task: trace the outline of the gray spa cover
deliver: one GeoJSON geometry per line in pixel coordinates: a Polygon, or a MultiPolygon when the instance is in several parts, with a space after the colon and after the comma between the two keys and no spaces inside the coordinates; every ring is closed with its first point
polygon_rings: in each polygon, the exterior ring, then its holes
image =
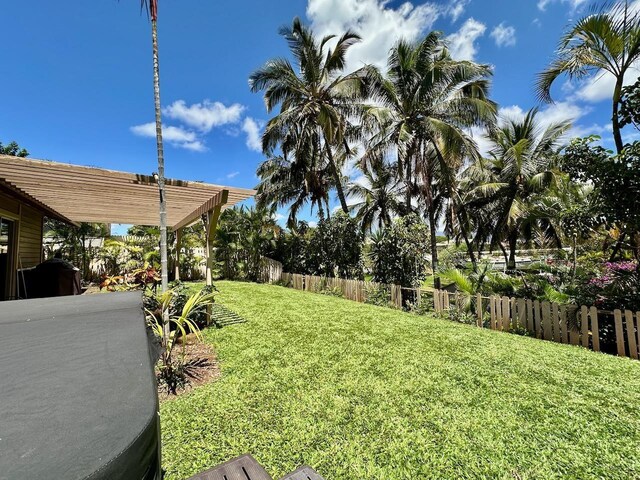
{"type": "Polygon", "coordinates": [[[159,426],[157,393],[148,339],[145,327],[140,292],[92,295],[0,302],[0,480],[25,479],[159,479],[159,426]]]}

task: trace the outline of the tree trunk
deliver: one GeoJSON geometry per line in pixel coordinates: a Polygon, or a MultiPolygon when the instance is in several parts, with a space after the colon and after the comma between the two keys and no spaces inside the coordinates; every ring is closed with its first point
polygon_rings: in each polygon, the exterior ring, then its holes
{"type": "Polygon", "coordinates": [[[409,157],[406,162],[405,182],[406,188],[405,196],[406,210],[406,214],[412,213],[412,206],[411,202],[412,196],[411,180],[412,174],[412,167],[411,162],[409,157]]]}
{"type": "Polygon", "coordinates": [[[341,207],[345,214],[349,214],[349,211],[340,177],[340,171],[339,173],[335,163],[331,146],[327,143],[325,138],[325,144],[328,158],[334,178],[336,186],[337,195],[341,205],[341,207]]]}
{"type": "Polygon", "coordinates": [[[438,268],[437,238],[435,211],[433,205],[429,205],[428,210],[429,219],[430,239],[431,250],[432,264],[432,268],[435,276],[438,268]]]}
{"type": "Polygon", "coordinates": [[[624,72],[617,78],[614,90],[613,99],[613,110],[612,123],[613,135],[616,147],[617,153],[620,154],[624,148],[624,145],[621,136],[621,129],[619,121],[619,106],[621,98],[621,94],[623,86],[624,72]]]}
{"type": "Polygon", "coordinates": [[[509,256],[507,264],[507,271],[516,271],[516,259],[517,237],[517,233],[511,233],[508,240],[509,242],[509,256]]]}
{"type": "Polygon", "coordinates": [[[158,174],[159,204],[160,226],[160,245],[161,267],[161,287],[163,292],[168,290],[167,234],[167,221],[166,208],[165,185],[163,144],[162,131],[160,94],[159,75],[159,63],[157,33],[157,21],[152,19],[153,72],[154,88],[154,98],[156,133],[157,149],[158,174]]]}
{"type": "Polygon", "coordinates": [[[477,261],[473,247],[471,243],[468,238],[468,234],[465,223],[463,220],[462,215],[458,209],[454,207],[458,220],[460,224],[460,230],[464,240],[472,265],[473,271],[476,272],[477,270],[477,261]]]}

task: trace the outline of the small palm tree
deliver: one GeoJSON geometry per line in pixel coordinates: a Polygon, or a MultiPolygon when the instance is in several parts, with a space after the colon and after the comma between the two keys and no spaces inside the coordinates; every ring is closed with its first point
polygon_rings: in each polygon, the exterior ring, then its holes
{"type": "Polygon", "coordinates": [[[380,163],[370,165],[365,169],[363,178],[359,181],[350,183],[347,191],[349,196],[358,201],[349,206],[351,210],[356,212],[356,218],[361,225],[363,232],[371,232],[375,224],[379,230],[390,225],[394,217],[399,216],[402,212],[402,193],[401,182],[396,175],[395,167],[380,163]]]}
{"type": "Polygon", "coordinates": [[[555,210],[549,208],[548,196],[549,188],[557,181],[557,171],[555,167],[556,153],[562,138],[570,127],[570,122],[559,122],[542,129],[537,120],[538,109],[531,109],[522,120],[508,120],[505,125],[493,131],[489,136],[493,144],[489,160],[479,160],[475,166],[467,170],[467,175],[475,175],[475,179],[471,179],[471,186],[465,195],[464,202],[472,208],[480,209],[479,217],[491,223],[478,226],[480,232],[491,237],[492,246],[502,246],[503,241],[507,243],[509,252],[507,260],[507,269],[515,270],[517,241],[524,235],[529,240],[535,225],[558,238],[552,230],[553,224],[549,219],[555,210]]]}
{"type": "Polygon", "coordinates": [[[566,73],[571,78],[582,78],[588,75],[607,72],[615,76],[615,86],[612,95],[612,116],[613,134],[617,151],[621,153],[624,147],[621,134],[621,127],[618,116],[625,76],[640,58],[640,14],[637,8],[630,7],[628,1],[616,3],[612,8],[602,9],[581,19],[561,37],[557,52],[556,58],[546,70],[539,74],[537,82],[538,94],[543,101],[551,101],[551,87],[557,78],[566,73]]]}
{"type": "MultiPolygon", "coordinates": [[[[348,153],[349,120],[357,113],[359,100],[363,93],[361,77],[358,72],[343,74],[346,65],[345,58],[348,49],[361,38],[349,30],[338,39],[334,48],[327,48],[335,36],[327,36],[318,41],[312,31],[295,18],[291,27],[281,29],[281,33],[285,38],[296,61],[297,71],[287,59],[280,58],[269,61],[249,77],[251,92],[264,91],[264,99],[268,113],[280,104],[280,113],[268,122],[263,137],[263,150],[268,156],[279,146],[286,158],[293,153],[299,160],[303,153],[312,152],[312,159],[327,164],[326,172],[330,175],[332,186],[336,189],[342,210],[348,213],[340,166],[335,152],[345,148],[348,153]]],[[[309,166],[318,173],[326,170],[310,162],[309,166]]]]}

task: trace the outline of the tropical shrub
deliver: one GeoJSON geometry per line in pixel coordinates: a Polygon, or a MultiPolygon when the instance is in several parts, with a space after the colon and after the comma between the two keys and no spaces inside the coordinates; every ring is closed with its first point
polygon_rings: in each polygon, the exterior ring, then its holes
{"type": "Polygon", "coordinates": [[[363,236],[356,220],[341,212],[337,212],[329,219],[324,219],[320,221],[317,228],[313,230],[308,243],[307,258],[308,258],[307,273],[315,275],[355,279],[364,279],[362,255],[363,236]]]}
{"type": "Polygon", "coordinates": [[[598,274],[590,278],[585,278],[578,295],[578,301],[585,305],[594,305],[601,309],[609,310],[618,309],[626,309],[634,311],[640,310],[640,268],[637,261],[624,260],[615,262],[606,262],[602,264],[598,274]]]}
{"type": "Polygon", "coordinates": [[[391,292],[389,286],[367,283],[365,286],[365,303],[371,304],[373,305],[391,308],[398,308],[391,302],[391,292]]]}
{"type": "Polygon", "coordinates": [[[169,290],[156,297],[149,297],[145,302],[145,309],[147,316],[147,322],[159,341],[161,353],[157,369],[157,377],[160,384],[165,386],[169,394],[176,394],[179,389],[183,388],[188,384],[190,375],[189,365],[185,363],[185,352],[186,342],[180,340],[190,333],[194,334],[197,340],[200,340],[200,330],[196,321],[196,315],[214,303],[214,293],[203,289],[183,300],[179,292],[175,290],[169,290]],[[175,349],[179,342],[182,348],[175,349]]]}
{"type": "Polygon", "coordinates": [[[429,261],[428,257],[430,249],[429,234],[429,228],[414,214],[412,214],[395,220],[391,226],[382,230],[373,236],[370,251],[373,279],[377,282],[401,285],[408,287],[417,287],[426,279],[429,268],[429,261]]]}
{"type": "Polygon", "coordinates": [[[219,276],[229,279],[237,279],[255,281],[260,279],[263,256],[271,257],[275,249],[278,237],[281,233],[281,229],[275,222],[272,210],[260,207],[226,209],[220,217],[215,240],[215,257],[219,276]]]}

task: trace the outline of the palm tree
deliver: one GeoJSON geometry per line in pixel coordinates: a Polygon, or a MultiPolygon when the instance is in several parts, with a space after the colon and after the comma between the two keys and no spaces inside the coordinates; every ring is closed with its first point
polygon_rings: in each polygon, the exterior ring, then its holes
{"type": "Polygon", "coordinates": [[[278,207],[289,206],[288,225],[293,226],[296,222],[298,212],[305,204],[309,203],[318,210],[320,218],[324,218],[325,212],[329,212],[329,192],[331,188],[330,177],[326,163],[323,165],[311,156],[294,157],[275,156],[266,160],[258,167],[257,172],[260,182],[257,187],[256,201],[260,207],[273,206],[278,207]]]}
{"type": "Polygon", "coordinates": [[[552,207],[558,203],[549,202],[549,189],[557,180],[557,172],[555,168],[556,154],[562,139],[570,127],[570,122],[555,123],[543,129],[537,119],[538,109],[531,109],[522,120],[507,120],[504,125],[490,133],[489,137],[493,144],[489,160],[482,159],[467,170],[468,191],[463,200],[468,208],[478,211],[477,218],[482,218],[490,224],[478,225],[478,235],[490,236],[492,247],[499,246],[506,253],[502,242],[506,242],[508,250],[507,269],[514,270],[516,263],[516,249],[518,240],[524,237],[529,242],[536,230],[559,242],[559,238],[550,219],[558,212],[552,207]]]}
{"type": "MultiPolygon", "coordinates": [[[[268,122],[263,137],[263,150],[269,156],[279,146],[285,157],[297,152],[313,150],[313,159],[318,160],[326,159],[330,175],[343,211],[348,213],[340,166],[336,157],[336,151],[343,149],[349,152],[348,139],[349,121],[358,111],[357,101],[362,95],[362,84],[360,74],[356,72],[344,75],[346,53],[351,46],[361,38],[349,30],[338,39],[334,48],[328,48],[328,43],[334,39],[333,35],[324,37],[318,42],[310,29],[303,25],[299,19],[295,18],[291,28],[282,28],[280,33],[284,36],[296,61],[297,72],[288,60],[281,58],[271,60],[251,75],[249,82],[252,93],[264,90],[264,99],[268,113],[280,104],[280,113],[268,122]],[[296,132],[294,138],[289,135],[292,130],[296,132]]],[[[314,165],[316,171],[325,170],[314,165]]]]}
{"type": "Polygon", "coordinates": [[[496,104],[488,99],[490,67],[466,61],[455,61],[450,57],[441,33],[432,32],[416,45],[400,40],[393,48],[389,56],[386,76],[373,67],[367,67],[367,91],[380,107],[372,107],[366,126],[378,124],[378,130],[363,158],[363,163],[386,157],[395,151],[398,171],[405,184],[405,210],[413,211],[412,198],[419,194],[424,201],[430,228],[433,270],[438,268],[436,238],[438,205],[436,188],[449,193],[451,183],[464,159],[478,159],[477,146],[465,129],[474,126],[489,126],[494,123],[497,109],[496,104]]]}
{"type": "Polygon", "coordinates": [[[624,147],[621,134],[621,127],[618,116],[625,75],[640,58],[640,15],[637,9],[629,8],[628,1],[616,3],[611,9],[602,9],[581,19],[561,37],[555,59],[547,69],[538,75],[536,87],[540,98],[545,101],[551,101],[550,88],[559,76],[566,74],[570,79],[583,78],[588,75],[608,72],[615,77],[615,85],[612,97],[612,114],[613,134],[617,151],[621,153],[624,147]]]}
{"type": "Polygon", "coordinates": [[[146,11],[151,22],[152,32],[153,72],[154,101],[156,132],[157,156],[157,181],[159,192],[160,239],[161,271],[161,287],[163,292],[168,291],[167,232],[166,197],[165,192],[164,157],[163,146],[160,93],[159,74],[159,61],[157,31],[158,7],[158,0],[140,0],[141,10],[146,11]]]}
{"type": "Polygon", "coordinates": [[[363,178],[359,181],[349,183],[347,192],[350,197],[359,201],[350,205],[350,209],[356,212],[356,219],[360,222],[363,232],[372,231],[374,224],[379,229],[390,225],[394,217],[399,216],[402,212],[402,196],[401,181],[397,178],[394,166],[390,166],[380,162],[369,166],[365,169],[363,178]]]}

